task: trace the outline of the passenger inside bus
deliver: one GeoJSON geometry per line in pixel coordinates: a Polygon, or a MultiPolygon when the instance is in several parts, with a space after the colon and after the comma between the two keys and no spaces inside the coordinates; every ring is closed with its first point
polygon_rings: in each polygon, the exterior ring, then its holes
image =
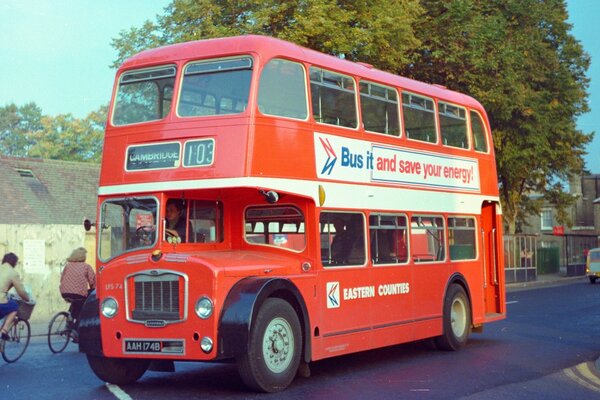
{"type": "Polygon", "coordinates": [[[347,263],[347,259],[350,253],[352,246],[351,239],[348,234],[346,230],[345,222],[340,218],[336,218],[332,221],[335,228],[335,236],[331,244],[331,257],[332,261],[336,264],[343,264],[347,263]]]}
{"type": "Polygon", "coordinates": [[[356,264],[360,264],[364,263],[364,240],[360,222],[355,221],[352,219],[346,222],[341,218],[337,217],[333,221],[336,233],[331,245],[331,249],[332,261],[336,264],[341,265],[356,264]]]}
{"type": "Polygon", "coordinates": [[[390,255],[394,260],[396,262],[402,263],[407,261],[408,255],[404,229],[398,229],[393,231],[392,240],[392,244],[394,247],[390,255]]]}

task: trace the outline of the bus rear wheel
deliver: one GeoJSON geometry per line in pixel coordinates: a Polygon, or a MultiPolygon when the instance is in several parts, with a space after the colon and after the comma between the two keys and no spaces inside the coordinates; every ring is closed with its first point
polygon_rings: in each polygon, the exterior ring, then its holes
{"type": "Polygon", "coordinates": [[[459,350],[465,346],[469,335],[471,331],[471,313],[469,300],[463,287],[457,284],[452,284],[447,291],[443,308],[443,334],[435,338],[435,342],[438,348],[442,350],[453,351],[459,350]]]}
{"type": "Polygon", "coordinates": [[[132,383],[138,380],[146,371],[150,363],[150,360],[142,359],[130,359],[110,358],[99,356],[87,355],[88,362],[91,368],[97,377],[106,382],[119,385],[123,385],[132,383]]]}
{"type": "Polygon", "coordinates": [[[255,390],[266,392],[276,392],[285,389],[293,380],[299,367],[302,342],[300,324],[298,317],[289,303],[277,298],[268,298],[260,309],[250,331],[247,353],[239,355],[236,359],[240,375],[245,384],[255,390]]]}

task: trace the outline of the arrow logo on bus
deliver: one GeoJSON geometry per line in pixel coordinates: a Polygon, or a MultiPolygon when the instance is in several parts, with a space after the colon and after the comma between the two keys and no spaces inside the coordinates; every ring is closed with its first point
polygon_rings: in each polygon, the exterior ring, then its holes
{"type": "Polygon", "coordinates": [[[338,308],[340,303],[339,302],[339,282],[327,282],[327,308],[338,308]]]}
{"type": "Polygon", "coordinates": [[[320,174],[325,174],[330,175],[335,164],[337,160],[337,157],[333,149],[333,148],[328,139],[324,139],[320,137],[319,139],[328,157],[320,174]]]}

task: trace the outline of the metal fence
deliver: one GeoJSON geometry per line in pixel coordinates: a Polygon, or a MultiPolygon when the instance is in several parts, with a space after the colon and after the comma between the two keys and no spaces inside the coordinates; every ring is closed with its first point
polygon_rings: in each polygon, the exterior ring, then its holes
{"type": "Polygon", "coordinates": [[[505,279],[507,283],[516,282],[531,281],[537,279],[537,267],[538,255],[537,236],[533,235],[504,235],[504,251],[505,273],[505,279]]]}

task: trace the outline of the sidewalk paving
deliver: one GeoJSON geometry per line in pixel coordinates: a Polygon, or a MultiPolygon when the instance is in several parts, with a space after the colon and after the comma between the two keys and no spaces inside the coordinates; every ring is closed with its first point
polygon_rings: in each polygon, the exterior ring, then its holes
{"type": "Polygon", "coordinates": [[[584,275],[572,276],[566,276],[560,273],[555,273],[551,274],[545,274],[537,275],[537,279],[532,281],[522,282],[509,283],[505,284],[507,292],[515,291],[532,288],[534,287],[547,286],[564,283],[587,280],[587,277],[584,275]]]}

